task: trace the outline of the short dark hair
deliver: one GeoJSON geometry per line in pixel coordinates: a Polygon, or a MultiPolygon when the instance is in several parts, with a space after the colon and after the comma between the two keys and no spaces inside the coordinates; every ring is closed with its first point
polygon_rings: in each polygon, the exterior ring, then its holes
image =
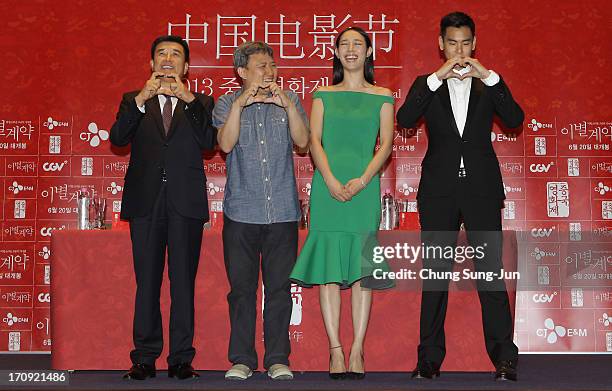
{"type": "Polygon", "coordinates": [[[441,19],[440,24],[440,35],[443,39],[445,37],[446,29],[449,27],[461,28],[460,27],[466,26],[471,29],[472,36],[475,36],[475,24],[473,20],[470,16],[465,13],[461,12],[454,12],[448,14],[441,19]]]}
{"type": "MultiPolygon", "coordinates": [[[[363,37],[366,44],[366,51],[370,48],[374,49],[370,38],[366,32],[360,27],[349,27],[341,32],[337,37],[335,41],[335,46],[337,50],[342,35],[348,31],[356,31],[363,37]]],[[[335,85],[343,81],[344,76],[343,67],[341,62],[334,52],[333,61],[333,73],[332,84],[335,85]]],[[[364,65],[364,77],[367,82],[374,85],[374,61],[373,57],[374,51],[370,55],[366,57],[364,65]]]]}
{"type": "Polygon", "coordinates": [[[157,46],[161,43],[166,42],[174,42],[180,44],[183,48],[184,53],[185,57],[185,60],[188,64],[190,56],[189,48],[188,43],[184,41],[182,37],[173,35],[163,35],[165,36],[160,36],[155,39],[152,44],[151,49],[151,59],[154,59],[155,55],[155,50],[157,46]]]}
{"type": "Polygon", "coordinates": [[[267,43],[260,41],[246,41],[240,45],[236,48],[233,54],[233,64],[235,69],[242,68],[246,68],[250,56],[257,53],[263,53],[268,55],[273,58],[273,50],[267,43]]]}

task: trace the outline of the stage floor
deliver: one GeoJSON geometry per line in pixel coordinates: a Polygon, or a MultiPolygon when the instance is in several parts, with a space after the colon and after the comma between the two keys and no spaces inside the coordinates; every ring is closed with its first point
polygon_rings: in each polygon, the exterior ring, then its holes
{"type": "Polygon", "coordinates": [[[327,373],[319,372],[296,373],[294,381],[271,381],[265,372],[258,372],[251,378],[245,382],[224,381],[222,371],[200,371],[201,377],[194,381],[181,381],[168,378],[166,371],[158,371],[156,378],[143,381],[126,381],[121,378],[123,371],[75,371],[70,374],[70,385],[66,387],[42,387],[36,388],[25,386],[1,389],[40,390],[60,389],[77,390],[260,390],[382,390],[388,391],[401,390],[612,390],[612,355],[521,355],[519,366],[519,382],[494,382],[492,373],[443,372],[441,377],[432,381],[422,380],[412,380],[409,373],[394,373],[376,372],[368,373],[363,381],[334,381],[328,378],[327,373]]]}

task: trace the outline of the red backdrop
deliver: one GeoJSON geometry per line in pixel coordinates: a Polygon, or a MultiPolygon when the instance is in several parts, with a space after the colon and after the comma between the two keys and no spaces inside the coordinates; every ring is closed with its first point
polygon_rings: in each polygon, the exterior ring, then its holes
{"type": "MultiPolygon", "coordinates": [[[[109,208],[118,211],[128,151],[111,148],[107,136],[123,92],[141,88],[149,74],[149,46],[155,36],[170,32],[188,37],[191,53],[190,89],[218,96],[237,88],[229,54],[242,39],[267,40],[275,49],[283,88],[297,91],[308,109],[316,86],[327,84],[331,75],[330,45],[337,31],[354,24],[369,31],[376,45],[376,80],[395,91],[397,109],[403,101],[415,76],[433,72],[441,62],[436,44],[439,17],[458,8],[472,15],[477,23],[477,58],[488,67],[502,74],[527,115],[522,135],[503,134],[496,125],[491,136],[500,161],[507,194],[503,228],[525,232],[531,243],[522,252],[519,265],[536,277],[528,288],[518,293],[515,338],[522,351],[580,352],[612,352],[612,246],[569,254],[563,251],[563,242],[580,232],[595,231],[603,240],[610,239],[612,213],[611,100],[609,88],[612,81],[609,39],[611,10],[606,0],[591,0],[584,2],[483,0],[428,2],[390,0],[382,2],[343,1],[342,5],[253,1],[237,3],[219,1],[143,2],[133,1],[77,2],[52,3],[44,1],[17,2],[4,8],[0,45],[6,66],[0,76],[5,90],[0,105],[0,176],[3,183],[0,255],[0,351],[50,351],[50,236],[53,230],[75,226],[75,190],[86,185],[111,200],[109,208]]],[[[414,201],[427,140],[422,126],[415,129],[396,129],[393,157],[384,172],[382,189],[393,189],[396,197],[414,201]]],[[[217,153],[205,160],[212,209],[220,210],[225,180],[225,164],[217,153]]],[[[313,166],[308,156],[295,156],[300,198],[308,198],[313,166]]]]}

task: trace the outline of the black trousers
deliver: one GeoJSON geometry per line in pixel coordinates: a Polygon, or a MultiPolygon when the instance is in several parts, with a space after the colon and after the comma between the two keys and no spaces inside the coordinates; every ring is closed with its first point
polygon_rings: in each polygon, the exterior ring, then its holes
{"type": "MultiPolygon", "coordinates": [[[[502,266],[501,200],[481,198],[466,194],[466,180],[460,179],[457,193],[451,197],[419,198],[418,207],[422,233],[422,242],[427,246],[455,246],[457,242],[457,234],[462,220],[467,232],[468,243],[473,247],[486,245],[485,258],[474,261],[475,271],[493,271],[499,273],[502,266]]],[[[513,326],[508,297],[504,281],[495,279],[492,283],[481,280],[477,281],[478,293],[482,309],[482,317],[485,345],[489,356],[493,363],[504,360],[516,360],[518,356],[518,348],[513,342],[513,326]]],[[[420,343],[418,349],[418,361],[430,361],[439,367],[442,363],[446,354],[444,325],[447,309],[449,280],[424,280],[422,296],[420,324],[420,343]]],[[[451,271],[453,262],[434,259],[424,260],[424,267],[438,272],[451,271]]]]}
{"type": "Polygon", "coordinates": [[[264,291],[263,316],[264,330],[264,344],[265,348],[264,365],[266,369],[275,364],[289,365],[290,344],[288,332],[293,303],[291,297],[289,276],[297,259],[298,229],[297,222],[266,224],[251,224],[236,222],[224,216],[223,242],[225,266],[230,288],[228,297],[231,332],[227,359],[233,364],[243,364],[252,369],[257,369],[258,361],[255,343],[257,291],[259,280],[260,258],[264,291]]]}
{"type": "Polygon", "coordinates": [[[171,303],[169,333],[169,355],[167,359],[168,365],[192,362],[195,352],[193,345],[194,327],[194,294],[195,280],[199,259],[203,227],[203,220],[184,217],[178,214],[171,201],[166,196],[166,186],[164,182],[150,215],[130,219],[130,226],[135,274],[137,285],[133,329],[134,350],[130,354],[132,362],[153,365],[162,352],[163,344],[163,334],[160,307],[160,292],[164,270],[166,248],[168,255],[168,274],[170,282],[171,303]]]}

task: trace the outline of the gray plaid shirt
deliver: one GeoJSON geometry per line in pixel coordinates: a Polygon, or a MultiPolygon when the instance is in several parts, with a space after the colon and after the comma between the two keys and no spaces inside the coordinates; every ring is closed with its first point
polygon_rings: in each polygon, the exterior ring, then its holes
{"type": "MultiPolygon", "coordinates": [[[[256,103],[243,108],[240,120],[240,134],[238,142],[226,157],[227,177],[223,209],[226,216],[232,220],[245,223],[262,224],[297,221],[301,218],[293,162],[293,142],[290,135],[286,111],[281,107],[271,104],[256,103]]],[[[233,103],[242,94],[242,89],[230,94],[221,96],[217,101],[213,113],[213,125],[218,128],[222,128],[226,121],[233,103]]],[[[297,95],[290,91],[284,91],[295,104],[305,123],[308,124],[307,116],[297,95]]]]}

